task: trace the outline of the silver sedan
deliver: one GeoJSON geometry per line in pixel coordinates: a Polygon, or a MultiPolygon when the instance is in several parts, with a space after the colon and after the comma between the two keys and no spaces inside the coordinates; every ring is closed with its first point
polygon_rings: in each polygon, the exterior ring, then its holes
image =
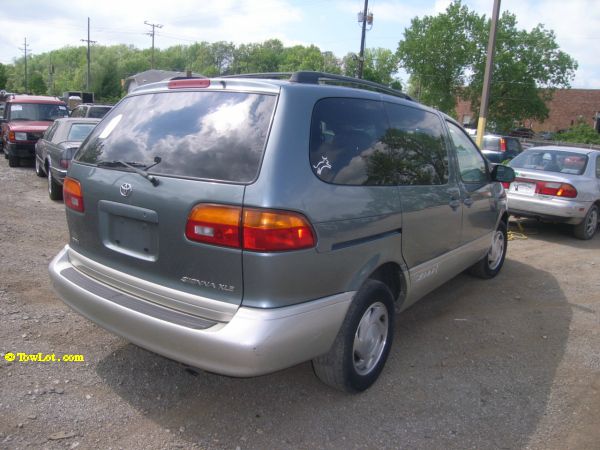
{"type": "Polygon", "coordinates": [[[508,208],[510,213],[515,216],[531,217],[543,220],[567,223],[573,225],[574,234],[577,238],[587,240],[593,237],[598,227],[600,204],[600,151],[588,149],[556,146],[545,146],[543,147],[533,147],[523,152],[508,164],[515,170],[516,179],[508,189],[508,208]]]}

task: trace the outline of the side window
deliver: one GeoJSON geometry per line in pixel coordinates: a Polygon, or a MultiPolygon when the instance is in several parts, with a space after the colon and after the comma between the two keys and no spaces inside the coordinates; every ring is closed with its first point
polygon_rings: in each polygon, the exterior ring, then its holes
{"type": "Polygon", "coordinates": [[[325,182],[344,185],[394,185],[395,179],[386,166],[388,155],[387,148],[383,142],[387,127],[387,120],[382,102],[362,99],[340,98],[326,98],[317,102],[313,110],[310,138],[310,164],[315,175],[325,182]]]}
{"type": "Polygon", "coordinates": [[[600,179],[600,158],[598,155],[596,158],[596,177],[600,179]]]}
{"type": "Polygon", "coordinates": [[[477,148],[464,132],[457,126],[450,122],[446,122],[450,132],[450,136],[456,150],[460,174],[462,181],[466,183],[485,183],[489,181],[486,165],[483,157],[480,153],[477,148]]]}
{"type": "Polygon", "coordinates": [[[383,140],[388,149],[388,157],[384,166],[396,176],[397,183],[401,185],[439,185],[448,183],[448,153],[443,138],[443,126],[438,116],[430,112],[408,106],[390,103],[385,103],[391,127],[387,130],[383,140]]]}
{"type": "Polygon", "coordinates": [[[59,124],[56,122],[55,122],[49,127],[48,127],[43,136],[43,139],[49,141],[51,141],[57,129],[59,124]]]}

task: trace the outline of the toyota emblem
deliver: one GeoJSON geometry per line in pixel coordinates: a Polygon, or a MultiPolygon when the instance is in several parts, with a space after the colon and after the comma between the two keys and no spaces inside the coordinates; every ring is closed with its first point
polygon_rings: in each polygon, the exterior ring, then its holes
{"type": "Polygon", "coordinates": [[[128,183],[123,183],[120,187],[120,193],[123,197],[127,197],[131,195],[132,191],[132,185],[128,183]]]}

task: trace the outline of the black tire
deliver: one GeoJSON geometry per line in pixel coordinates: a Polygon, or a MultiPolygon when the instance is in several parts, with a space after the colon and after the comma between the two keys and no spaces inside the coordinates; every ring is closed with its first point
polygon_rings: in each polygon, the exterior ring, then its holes
{"type": "Polygon", "coordinates": [[[35,159],[35,172],[38,177],[45,177],[46,175],[46,174],[42,168],[42,166],[39,162],[39,161],[36,154],[35,159]]]}
{"type": "Polygon", "coordinates": [[[19,167],[20,165],[20,158],[16,156],[8,154],[10,155],[7,156],[8,158],[9,167],[19,167]]]}
{"type": "Polygon", "coordinates": [[[52,175],[51,169],[48,167],[47,171],[48,183],[48,190],[49,196],[51,200],[62,200],[63,196],[62,187],[59,183],[57,183],[52,175]]]}
{"type": "Polygon", "coordinates": [[[504,262],[508,244],[507,227],[505,223],[501,220],[494,234],[493,242],[487,254],[475,264],[469,268],[469,273],[477,277],[484,279],[489,279],[495,277],[500,271],[504,262]]]}
{"type": "Polygon", "coordinates": [[[355,296],[347,312],[345,319],[331,348],[328,353],[313,359],[312,363],[314,372],[321,381],[334,388],[350,393],[363,391],[370,387],[378,378],[384,366],[389,354],[394,334],[394,302],[392,294],[386,285],[381,282],[368,279],[355,296]],[[358,347],[369,347],[362,349],[358,347]]]}
{"type": "Polygon", "coordinates": [[[593,204],[588,211],[583,221],[579,225],[574,226],[573,231],[575,237],[582,240],[588,240],[592,238],[595,234],[598,227],[599,215],[599,209],[597,204],[593,204]]]}

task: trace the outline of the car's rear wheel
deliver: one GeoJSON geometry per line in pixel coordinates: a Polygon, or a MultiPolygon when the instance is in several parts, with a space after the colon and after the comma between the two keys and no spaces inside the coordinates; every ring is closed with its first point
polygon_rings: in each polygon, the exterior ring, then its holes
{"type": "Polygon", "coordinates": [[[51,200],[62,200],[63,196],[62,190],[62,186],[56,182],[53,176],[50,168],[48,167],[47,173],[48,183],[48,190],[49,196],[51,200]]]}
{"type": "Polygon", "coordinates": [[[392,344],[394,325],[394,303],[392,294],[386,285],[381,282],[369,279],[358,292],[349,308],[343,323],[332,347],[327,354],[315,358],[312,362],[315,373],[323,382],[337,389],[348,392],[358,392],[366,390],[377,380],[386,362],[392,344]]]}
{"type": "Polygon", "coordinates": [[[495,277],[500,271],[504,262],[507,249],[507,228],[505,223],[501,221],[493,235],[492,244],[487,254],[469,269],[469,273],[480,278],[487,279],[495,277]]]}
{"type": "Polygon", "coordinates": [[[598,227],[599,213],[598,205],[595,204],[590,207],[583,221],[578,225],[574,226],[573,232],[576,238],[584,240],[588,240],[592,238],[596,232],[598,227]]]}
{"type": "Polygon", "coordinates": [[[18,167],[20,164],[20,159],[18,156],[10,155],[9,153],[8,158],[9,167],[18,167]]]}

